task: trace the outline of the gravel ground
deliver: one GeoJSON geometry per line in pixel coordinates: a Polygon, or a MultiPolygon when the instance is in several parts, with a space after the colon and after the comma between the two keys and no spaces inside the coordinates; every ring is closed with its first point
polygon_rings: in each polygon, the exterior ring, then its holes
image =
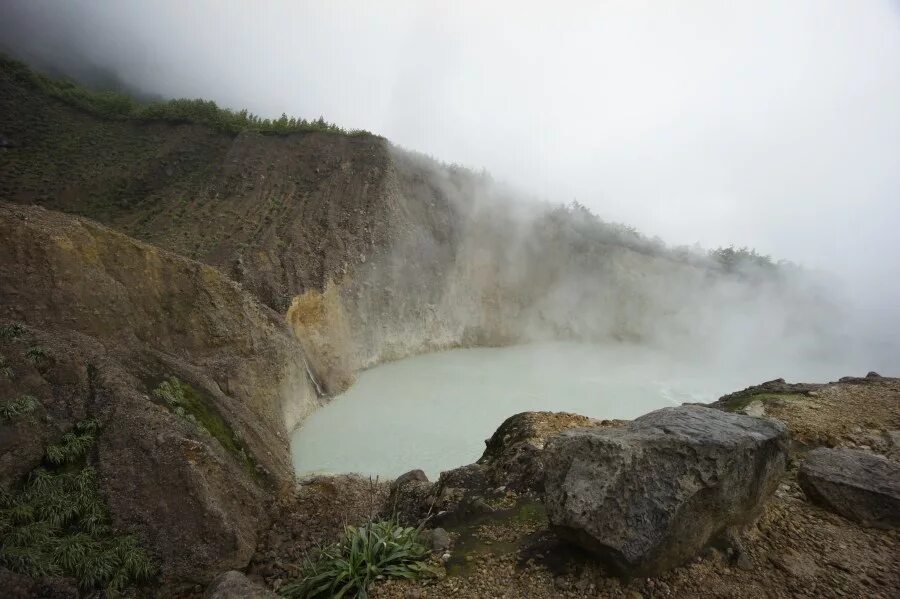
{"type": "MultiPolygon", "coordinates": [[[[511,494],[493,504],[497,511],[451,528],[450,558],[445,565],[437,554],[433,559],[445,574],[439,579],[420,582],[389,580],[375,585],[371,597],[400,599],[457,597],[490,598],[612,597],[634,599],[656,597],[809,597],[818,599],[836,597],[894,598],[900,596],[900,531],[865,528],[810,503],[796,482],[796,470],[806,448],[817,445],[862,447],[897,457],[889,433],[900,428],[900,378],[824,385],[808,396],[766,402],[766,415],[786,421],[798,443],[789,470],[758,522],[741,535],[742,550],[711,548],[691,562],[655,578],[624,580],[611,575],[584,553],[562,542],[552,533],[537,497],[511,494]]],[[[296,501],[273,530],[251,573],[275,588],[296,571],[296,561],[322,541],[336,538],[346,521],[361,521],[385,506],[388,486],[351,477],[315,480],[301,487],[296,501]]]]}

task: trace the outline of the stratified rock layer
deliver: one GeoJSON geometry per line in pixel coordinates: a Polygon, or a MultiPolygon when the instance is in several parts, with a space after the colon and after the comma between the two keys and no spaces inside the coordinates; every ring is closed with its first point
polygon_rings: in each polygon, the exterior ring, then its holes
{"type": "Polygon", "coordinates": [[[900,463],[866,451],[842,448],[838,449],[820,448],[809,452],[800,469],[798,479],[807,496],[814,502],[850,519],[866,525],[888,528],[900,528],[900,463]]]}
{"type": "Polygon", "coordinates": [[[561,534],[600,556],[619,572],[640,575],[658,572],[686,561],[730,527],[746,524],[757,516],[762,503],[774,489],[786,465],[788,439],[787,428],[780,422],[732,414],[693,405],[654,411],[621,428],[569,430],[550,440],[544,451],[546,502],[549,519],[561,534]]]}

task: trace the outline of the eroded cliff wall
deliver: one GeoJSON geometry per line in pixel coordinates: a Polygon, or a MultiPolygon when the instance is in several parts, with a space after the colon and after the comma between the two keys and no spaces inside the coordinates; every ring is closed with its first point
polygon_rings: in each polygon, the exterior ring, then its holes
{"type": "Polygon", "coordinates": [[[290,321],[305,348],[312,377],[327,396],[351,385],[357,369],[424,351],[463,345],[494,345],[551,339],[591,341],[629,340],[711,350],[728,338],[757,347],[786,333],[808,345],[806,332],[836,318],[833,310],[799,273],[779,271],[728,272],[703,255],[669,249],[576,208],[565,209],[522,200],[487,177],[393,147],[383,138],[322,133],[275,135],[218,133],[197,125],[106,120],[79,111],[0,70],[0,128],[7,140],[0,163],[0,184],[5,198],[88,216],[135,237],[215,267],[290,321]],[[301,307],[320,306],[328,310],[290,310],[302,296],[301,307]]]}
{"type": "Polygon", "coordinates": [[[165,580],[205,580],[222,570],[245,565],[256,546],[258,530],[266,524],[268,503],[292,489],[294,477],[286,432],[319,401],[308,381],[303,351],[281,317],[213,268],[132,239],[88,220],[41,208],[0,202],[0,319],[5,331],[23,329],[15,337],[3,335],[1,353],[15,364],[15,373],[3,379],[3,392],[36,396],[41,417],[0,424],[3,451],[2,476],[4,486],[13,485],[41,462],[44,443],[54,443],[79,420],[95,417],[103,427],[92,462],[100,473],[101,487],[116,526],[139,535],[160,565],[165,580]],[[191,388],[197,420],[153,393],[158,384],[175,376],[191,388]]]}

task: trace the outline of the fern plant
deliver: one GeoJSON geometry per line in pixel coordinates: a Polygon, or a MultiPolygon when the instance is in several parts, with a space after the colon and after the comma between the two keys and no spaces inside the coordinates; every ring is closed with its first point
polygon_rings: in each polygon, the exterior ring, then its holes
{"type": "Polygon", "coordinates": [[[95,441],[95,434],[99,427],[98,421],[92,419],[78,422],[72,431],[63,435],[60,443],[47,446],[45,450],[45,459],[53,465],[60,465],[74,462],[84,456],[95,441]]]}
{"type": "Polygon", "coordinates": [[[420,528],[404,527],[393,521],[369,522],[361,527],[347,527],[343,538],[338,542],[321,550],[315,560],[308,563],[300,580],[288,584],[279,589],[279,594],[290,599],[304,599],[354,597],[364,599],[368,597],[368,591],[376,579],[389,578],[417,579],[439,575],[438,570],[425,562],[429,552],[420,539],[420,528]]]}
{"type": "Polygon", "coordinates": [[[7,361],[5,356],[0,355],[0,375],[6,378],[11,380],[15,377],[15,373],[11,366],[8,365],[7,361]]]}
{"type": "Polygon", "coordinates": [[[29,414],[35,411],[40,405],[36,398],[30,395],[23,395],[13,401],[7,401],[0,405],[0,422],[7,422],[21,416],[29,414]]]}
{"type": "MultiPolygon", "coordinates": [[[[102,589],[118,591],[135,582],[149,580],[155,570],[149,557],[138,545],[135,537],[118,534],[110,525],[106,510],[98,491],[95,471],[87,465],[73,471],[70,460],[65,460],[66,467],[38,468],[31,472],[22,488],[15,493],[0,491],[0,566],[35,577],[50,576],[68,576],[77,579],[80,587],[87,591],[102,589]]],[[[78,447],[78,450],[59,450],[70,457],[76,453],[81,457],[99,433],[99,424],[95,419],[79,422],[70,434],[78,438],[77,442],[62,442],[59,447],[78,447]]]]}

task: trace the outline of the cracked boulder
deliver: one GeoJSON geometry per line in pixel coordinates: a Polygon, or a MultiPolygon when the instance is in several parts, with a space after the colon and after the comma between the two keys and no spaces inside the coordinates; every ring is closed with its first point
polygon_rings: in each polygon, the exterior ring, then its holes
{"type": "Polygon", "coordinates": [[[785,469],[789,437],[786,427],[777,421],[724,412],[700,406],[681,406],[654,411],[620,428],[596,428],[568,430],[549,440],[544,452],[545,477],[545,502],[551,523],[560,535],[592,552],[613,569],[625,575],[652,575],[680,564],[697,555],[707,544],[757,519],[763,503],[774,490],[785,469]]]}
{"type": "Polygon", "coordinates": [[[798,479],[805,493],[812,501],[845,517],[865,525],[886,528],[900,528],[900,462],[862,450],[842,448],[838,449],[820,448],[809,452],[798,473],[798,479]]]}

